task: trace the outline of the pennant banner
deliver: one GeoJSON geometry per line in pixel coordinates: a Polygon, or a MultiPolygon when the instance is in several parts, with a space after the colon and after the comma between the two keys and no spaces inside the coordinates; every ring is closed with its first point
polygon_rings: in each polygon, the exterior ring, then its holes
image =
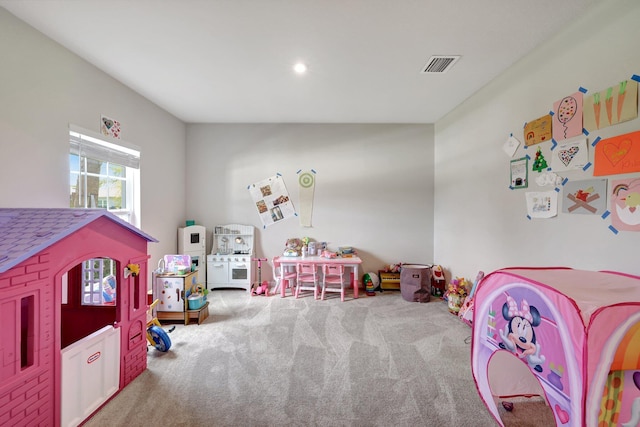
{"type": "Polygon", "coordinates": [[[313,169],[309,171],[298,171],[299,192],[300,206],[300,225],[304,227],[311,227],[312,214],[315,183],[315,175],[316,173],[313,169]]]}

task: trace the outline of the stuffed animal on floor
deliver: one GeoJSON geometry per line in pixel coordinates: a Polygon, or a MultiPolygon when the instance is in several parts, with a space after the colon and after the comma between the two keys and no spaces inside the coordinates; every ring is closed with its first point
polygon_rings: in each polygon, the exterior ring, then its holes
{"type": "Polygon", "coordinates": [[[253,296],[260,295],[269,296],[269,286],[267,281],[264,281],[260,284],[255,284],[252,286],[251,295],[253,296]]]}

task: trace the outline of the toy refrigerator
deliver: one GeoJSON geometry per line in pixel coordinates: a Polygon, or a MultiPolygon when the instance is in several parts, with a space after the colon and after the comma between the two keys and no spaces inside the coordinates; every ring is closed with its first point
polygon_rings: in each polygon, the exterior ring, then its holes
{"type": "Polygon", "coordinates": [[[191,272],[184,275],[155,275],[154,282],[154,297],[158,299],[159,303],[156,308],[158,312],[183,312],[185,308],[184,298],[186,298],[185,289],[192,289],[197,283],[197,272],[191,272]]]}
{"type": "Polygon", "coordinates": [[[196,225],[178,228],[178,253],[192,256],[191,257],[191,261],[197,270],[197,282],[204,285],[206,282],[206,245],[205,241],[206,233],[206,229],[204,226],[196,225]]]}

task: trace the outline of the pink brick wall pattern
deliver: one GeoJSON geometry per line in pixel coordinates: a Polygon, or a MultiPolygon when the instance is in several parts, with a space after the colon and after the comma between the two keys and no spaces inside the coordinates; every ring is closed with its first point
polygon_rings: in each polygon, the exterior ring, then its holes
{"type": "MultiPolygon", "coordinates": [[[[23,370],[19,380],[10,380],[7,389],[0,397],[0,425],[15,426],[40,426],[53,425],[53,414],[52,395],[54,391],[53,370],[49,368],[53,365],[54,350],[53,339],[54,333],[51,319],[53,314],[52,293],[52,286],[47,286],[48,270],[47,256],[42,257],[34,256],[16,267],[6,272],[3,276],[7,278],[10,283],[10,288],[19,287],[24,294],[37,293],[43,302],[36,315],[39,320],[38,351],[34,356],[34,365],[23,370]],[[29,282],[23,279],[29,277],[29,282]],[[31,269],[30,273],[25,272],[31,269]]],[[[15,298],[21,298],[20,294],[15,298]]]]}

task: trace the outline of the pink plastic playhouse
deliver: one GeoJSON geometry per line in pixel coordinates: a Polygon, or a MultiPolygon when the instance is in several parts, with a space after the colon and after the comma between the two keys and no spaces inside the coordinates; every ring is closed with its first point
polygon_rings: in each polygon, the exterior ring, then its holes
{"type": "Polygon", "coordinates": [[[472,348],[472,371],[480,396],[497,421],[502,425],[497,404],[498,399],[537,395],[543,397],[558,426],[640,426],[640,277],[611,272],[582,271],[565,268],[515,268],[499,270],[485,277],[477,287],[474,312],[472,348]]]}
{"type": "Polygon", "coordinates": [[[77,425],[84,421],[110,398],[146,369],[147,254],[147,244],[156,240],[105,210],[71,209],[0,209],[0,395],[0,425],[30,426],[35,425],[77,425]],[[139,275],[130,274],[129,264],[140,265],[139,275]]]}

